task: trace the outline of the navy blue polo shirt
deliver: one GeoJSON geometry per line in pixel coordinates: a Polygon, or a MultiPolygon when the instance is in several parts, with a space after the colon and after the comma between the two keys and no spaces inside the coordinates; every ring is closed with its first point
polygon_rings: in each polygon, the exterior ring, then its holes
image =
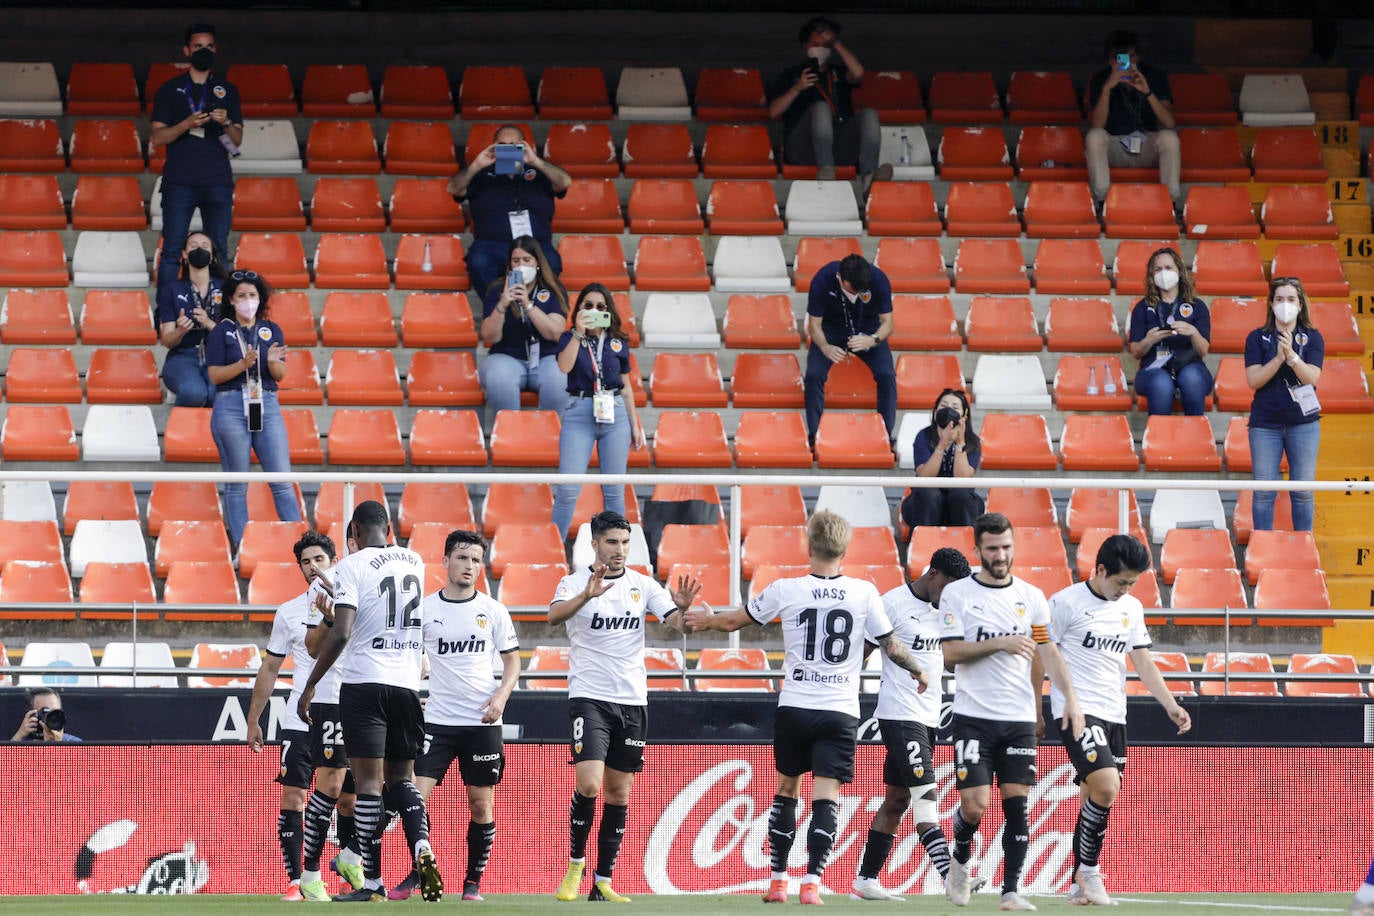
{"type": "MultiPolygon", "coordinates": [[[[224,129],[213,121],[204,126],[204,137],[195,137],[188,131],[166,146],[166,163],[162,174],[165,182],[202,187],[229,184],[233,181],[229,155],[222,145],[219,138],[224,129]]],[[[232,84],[211,74],[203,85],[194,83],[188,73],[167,81],[157,91],[150,120],[171,126],[179,123],[195,112],[225,108],[230,124],[242,124],[243,120],[238,91],[232,84]]]]}
{"type": "MultiPolygon", "coordinates": [[[[207,297],[201,298],[189,280],[174,280],[159,288],[157,295],[156,321],[159,327],[165,323],[173,323],[183,313],[189,316],[198,304],[212,319],[221,311],[223,279],[211,276],[209,283],[209,291],[207,297]]],[[[187,332],[176,346],[169,349],[169,353],[180,353],[196,350],[205,339],[209,332],[197,325],[187,332]]]]}
{"type": "MultiPolygon", "coordinates": [[[[1210,340],[1210,311],[1201,299],[1195,298],[1172,303],[1163,301],[1156,306],[1143,299],[1137,302],[1131,311],[1128,341],[1139,342],[1152,329],[1170,327],[1175,320],[1185,321],[1194,326],[1204,339],[1210,340]]],[[[1149,367],[1162,348],[1176,354],[1194,349],[1191,338],[1184,335],[1165,337],[1151,349],[1143,353],[1139,362],[1142,368],[1149,367]]]]}
{"type": "MultiPolygon", "coordinates": [[[[607,337],[604,346],[599,347],[603,389],[619,389],[623,387],[623,378],[629,374],[630,369],[628,341],[610,337],[603,331],[601,336],[607,337]]],[[[595,389],[594,353],[598,350],[598,340],[590,338],[585,342],[580,342],[576,362],[567,375],[567,392],[571,394],[591,394],[595,389]]],[[[559,353],[573,339],[572,331],[565,331],[560,337],[557,346],[559,353]]]]}
{"type": "MultiPolygon", "coordinates": [[[[205,352],[206,366],[226,366],[239,362],[244,356],[244,351],[240,344],[240,325],[234,319],[224,319],[212,330],[207,333],[205,352]]],[[[260,367],[263,390],[276,391],[278,384],[267,369],[268,351],[271,346],[285,343],[282,331],[274,322],[267,320],[258,320],[251,329],[241,328],[258,347],[258,360],[254,372],[260,367]]],[[[247,373],[241,373],[236,376],[217,385],[217,391],[236,391],[242,389],[246,382],[247,373]]]]}
{"type": "MultiPolygon", "coordinates": [[[[1160,130],[1161,126],[1148,99],[1132,86],[1122,83],[1113,88],[1109,104],[1108,115],[1104,128],[1108,134],[1115,136],[1127,135],[1137,130],[1148,133],[1160,130]]],[[[1168,77],[1164,71],[1143,63],[1136,66],[1146,79],[1152,92],[1163,102],[1173,102],[1168,77]]],[[[1090,78],[1087,95],[1089,109],[1095,107],[1111,68],[1104,67],[1090,78]]]]}
{"type": "MultiPolygon", "coordinates": [[[[928,462],[934,453],[935,447],[931,440],[931,427],[928,426],[920,431],[915,438],[913,452],[916,468],[928,462]]],[[[952,450],[945,453],[939,470],[936,476],[943,477],[954,477],[953,466],[954,456],[952,450]]],[[[972,469],[977,470],[981,462],[981,450],[966,447],[965,455],[972,469]]],[[[938,431],[935,438],[938,442],[938,431]]]]}
{"type": "Polygon", "coordinates": [[[860,295],[857,301],[851,304],[841,291],[839,277],[840,261],[833,261],[819,269],[812,279],[808,296],[807,315],[822,318],[822,329],[829,344],[843,347],[850,336],[857,334],[874,334],[878,329],[882,315],[893,312],[891,286],[885,274],[877,266],[872,267],[870,289],[860,295]]]}
{"type": "Polygon", "coordinates": [[[469,183],[465,197],[469,204],[474,236],[477,240],[510,242],[512,238],[509,212],[523,210],[528,211],[532,236],[545,245],[551,245],[555,199],[565,196],[566,192],[556,192],[548,178],[533,167],[526,166],[522,173],[512,176],[495,175],[495,167],[491,166],[478,172],[469,183]]]}
{"type": "MultiPolygon", "coordinates": [[[[784,131],[788,134],[816,102],[829,103],[836,118],[847,118],[853,116],[852,87],[847,69],[824,69],[816,85],[799,93],[783,114],[784,131]]],[[[797,84],[808,64],[804,63],[787,68],[776,77],[768,96],[770,101],[781,97],[797,84]]]]}
{"type": "MultiPolygon", "coordinates": [[[[558,342],[543,338],[530,322],[518,316],[514,307],[508,308],[503,323],[503,332],[501,340],[491,346],[489,352],[505,354],[521,361],[527,360],[530,341],[538,341],[540,358],[557,355],[558,342]]],[[[536,307],[549,314],[562,316],[559,299],[554,292],[544,287],[537,279],[532,301],[536,307]]],[[[484,300],[483,319],[493,315],[503,291],[502,283],[494,283],[488,290],[484,300]]]]}
{"type": "MultiPolygon", "coordinates": [[[[1289,393],[1289,387],[1302,384],[1290,366],[1284,363],[1270,380],[1254,393],[1248,425],[1257,428],[1277,428],[1300,425],[1318,420],[1320,415],[1304,416],[1301,409],[1289,393]]],[[[1278,339],[1275,331],[1261,327],[1251,331],[1247,337],[1245,349],[1245,366],[1264,365],[1278,354],[1278,339]]],[[[1294,332],[1293,350],[1302,361],[1319,368],[1323,366],[1324,358],[1324,339],[1315,327],[1297,327],[1294,332]]]]}

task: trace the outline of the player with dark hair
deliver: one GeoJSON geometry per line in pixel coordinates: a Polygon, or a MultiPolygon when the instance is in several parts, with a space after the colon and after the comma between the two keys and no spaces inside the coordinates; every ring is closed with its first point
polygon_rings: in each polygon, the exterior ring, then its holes
{"type": "MultiPolygon", "coordinates": [[[[1070,904],[1113,905],[1097,866],[1112,804],[1119,792],[1127,759],[1126,723],[1125,658],[1128,653],[1143,683],[1183,734],[1191,728],[1190,716],[1173,697],[1150,652],[1151,642],[1140,601],[1129,593],[1142,573],[1152,567],[1149,549],[1133,536],[1118,534],[1107,538],[1098,550],[1093,577],[1057,592],[1050,600],[1050,637],[1058,646],[1085,717],[1081,738],[1061,735],[1082,790],[1082,803],[1074,834],[1074,878],[1067,899],[1070,904]]],[[[1066,705],[1064,693],[1052,685],[1051,712],[1058,718],[1066,705]]]]}
{"type": "Polygon", "coordinates": [[[347,750],[357,786],[356,825],[365,875],[364,886],[335,900],[366,902],[385,900],[381,844],[386,810],[398,810],[425,900],[438,901],[444,887],[430,842],[425,804],[413,782],[414,761],[425,730],[418,690],[421,680],[424,562],[417,552],[389,544],[391,530],[385,506],[369,499],[356,507],[349,525],[349,539],[355,550],[336,566],[332,584],[322,579],[321,586],[333,600],[334,623],[320,646],[316,663],[298,701],[298,713],[309,723],[309,703],[320,680],[342,655],[339,700],[347,750]]]}
{"type": "Polygon", "coordinates": [[[948,585],[941,595],[941,645],[946,665],[954,669],[958,688],[954,696],[952,724],[959,803],[953,821],[954,850],[946,882],[946,896],[957,906],[967,905],[971,893],[970,872],[971,845],[989,803],[992,780],[997,779],[1005,822],[1003,833],[1004,877],[999,910],[1030,911],[1036,907],[1019,893],[1019,877],[1029,849],[1028,792],[1035,780],[1038,725],[1042,719],[1039,687],[1046,671],[1065,696],[1061,726],[1078,740],[1085,726],[1064,661],[1049,635],[1050,613],[1044,595],[1038,588],[1013,576],[1014,538],[1011,522],[1001,513],[984,513],[973,526],[981,568],[971,576],[948,585]]]}
{"type": "MultiPolygon", "coordinates": [[[[886,791],[883,803],[874,815],[852,890],[854,899],[899,901],[905,899],[885,889],[877,879],[888,858],[903,816],[912,807],[918,837],[943,881],[949,869],[949,848],[939,820],[932,750],[940,719],[941,693],[938,689],[921,691],[904,670],[885,657],[875,713],[886,751],[883,773],[886,791]],[[913,807],[913,791],[920,792],[913,807]]],[[[946,547],[935,550],[923,575],[881,596],[896,639],[908,648],[935,685],[944,663],[940,646],[939,599],[946,586],[971,574],[968,561],[958,550],[946,547]]]]}
{"type": "Polygon", "coordinates": [[[680,633],[686,631],[683,616],[701,590],[701,583],[690,576],[680,576],[671,593],[654,579],[626,567],[632,532],[630,522],[621,514],[605,510],[592,517],[590,525],[595,558],[592,567],[579,569],[560,580],[548,612],[549,624],[565,623],[570,645],[569,698],[571,745],[576,784],[570,808],[570,864],[554,896],[561,901],[577,899],[585,866],[585,851],[598,794],[606,790],[598,838],[598,861],[589,901],[630,902],[612,888],[611,879],[627,821],[629,793],[636,773],[642,769],[647,730],[647,689],[644,659],[644,621],[649,612],[680,633]]]}

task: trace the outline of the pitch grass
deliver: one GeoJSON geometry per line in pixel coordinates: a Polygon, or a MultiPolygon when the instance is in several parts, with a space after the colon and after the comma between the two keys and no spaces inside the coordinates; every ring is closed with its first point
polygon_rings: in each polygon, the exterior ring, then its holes
{"type": "MultiPolygon", "coordinates": [[[[282,902],[273,895],[199,895],[159,897],[113,895],[33,897],[0,897],[0,913],[57,915],[102,913],[125,914],[238,914],[267,910],[285,912],[315,911],[311,904],[282,902]]],[[[1207,895],[1124,895],[1119,906],[1104,912],[1116,916],[1135,916],[1185,913],[1194,916],[1241,916],[1245,914],[1322,913],[1347,914],[1351,894],[1211,894],[1207,895]]],[[[636,895],[626,913],[641,914],[673,913],[754,914],[761,916],[792,912],[795,896],[787,907],[765,907],[755,895],[692,895],[670,896],[636,895]]],[[[458,906],[475,914],[548,912],[569,913],[615,909],[612,905],[592,907],[584,901],[562,904],[549,895],[489,895],[482,904],[462,903],[455,893],[433,906],[416,897],[404,903],[387,904],[427,912],[458,906]]],[[[965,909],[954,908],[941,897],[909,897],[905,903],[858,902],[838,894],[824,896],[827,910],[902,913],[995,914],[997,898],[990,894],[978,894],[965,909]]],[[[1062,898],[1031,897],[1042,912],[1076,913],[1093,911],[1067,908],[1062,898]]]]}

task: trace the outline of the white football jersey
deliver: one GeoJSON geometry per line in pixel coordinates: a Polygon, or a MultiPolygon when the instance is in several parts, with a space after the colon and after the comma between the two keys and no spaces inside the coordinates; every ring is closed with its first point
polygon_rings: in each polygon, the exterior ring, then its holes
{"type": "Polygon", "coordinates": [[[893,632],[880,597],[873,583],[844,576],[825,577],[812,574],[801,577],[775,580],[749,603],[746,613],[761,626],[779,618],[783,632],[785,677],[779,692],[779,705],[819,711],[834,711],[858,717],[860,676],[865,638],[875,643],[893,632]]]}
{"type": "Polygon", "coordinates": [[[357,609],[350,637],[341,657],[341,682],[345,684],[384,684],[415,690],[419,690],[422,653],[423,593],[425,570],[422,556],[408,548],[389,546],[364,548],[347,556],[334,567],[335,606],[351,606],[357,609]]]}
{"type": "Polygon", "coordinates": [[[915,597],[905,584],[882,595],[883,606],[898,641],[907,646],[930,681],[925,693],[918,692],[919,682],[884,654],[882,661],[882,674],[875,716],[880,719],[914,721],[932,728],[938,727],[942,697],[940,683],[944,662],[940,642],[940,618],[938,609],[929,602],[915,597]]]}
{"type": "MultiPolygon", "coordinates": [[[[341,681],[340,670],[337,663],[317,682],[313,703],[337,704],[339,700],[339,689],[341,681]]],[[[307,631],[323,624],[323,616],[315,605],[316,598],[323,593],[316,578],[311,582],[304,596],[305,602],[305,619],[304,624],[307,631]]],[[[299,683],[303,687],[310,672],[307,670],[306,674],[300,677],[299,683]]],[[[332,584],[332,571],[327,571],[332,584]]]]}
{"type": "Polygon", "coordinates": [[[505,606],[479,591],[472,598],[462,601],[447,599],[439,591],[424,598],[423,639],[430,662],[429,696],[425,708],[425,720],[428,725],[461,726],[483,725],[481,708],[496,689],[495,671],[499,669],[499,656],[520,649],[510,614],[505,606]]]}
{"type": "MultiPolygon", "coordinates": [[[[1042,590],[1016,577],[1006,586],[988,586],[970,576],[945,586],[941,599],[941,639],[976,642],[1008,635],[1030,636],[1039,644],[1048,641],[1049,608],[1042,590]]],[[[996,653],[957,665],[955,675],[957,684],[952,709],[955,714],[998,721],[1035,722],[1041,692],[1030,684],[1031,661],[1005,652],[996,653]]]]}
{"type": "MultiPolygon", "coordinates": [[[[570,643],[569,697],[592,699],[628,705],[647,705],[647,688],[644,659],[644,628],[647,613],[651,612],[661,621],[678,610],[670,594],[654,579],[627,568],[621,576],[603,580],[613,585],[605,594],[590,600],[564,624],[570,643]]],[[[591,574],[590,568],[582,568],[562,578],[556,589],[553,602],[566,600],[582,592],[591,574]]]]}
{"type": "MultiPolygon", "coordinates": [[[[1125,692],[1126,656],[1133,649],[1151,647],[1152,641],[1144,622],[1143,607],[1138,599],[1129,594],[1115,601],[1109,601],[1093,592],[1084,581],[1057,592],[1050,600],[1050,635],[1064,658],[1082,713],[1120,724],[1126,721],[1127,705],[1125,692]]],[[[1053,716],[1061,717],[1065,703],[1065,696],[1052,684],[1051,707],[1053,716]]]]}
{"type": "MultiPolygon", "coordinates": [[[[315,661],[309,654],[305,645],[307,626],[309,591],[282,603],[276,610],[266,652],[280,658],[292,657],[294,668],[291,692],[287,700],[283,728],[308,732],[309,727],[297,714],[297,705],[301,692],[313,669],[315,661]]],[[[339,677],[336,671],[330,670],[317,685],[316,702],[337,702],[339,677]],[[320,700],[320,694],[332,683],[334,700],[320,700]]]]}

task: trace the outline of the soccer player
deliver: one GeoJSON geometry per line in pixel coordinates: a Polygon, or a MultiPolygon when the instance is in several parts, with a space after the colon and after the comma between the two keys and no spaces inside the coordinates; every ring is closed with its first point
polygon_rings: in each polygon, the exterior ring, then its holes
{"type": "MultiPolygon", "coordinates": [[[[1152,566],[1149,549],[1133,536],[1116,534],[1106,539],[1098,550],[1093,577],[1060,591],[1050,599],[1050,637],[1059,648],[1085,717],[1081,739],[1061,735],[1084,796],[1074,834],[1075,877],[1066,900],[1071,904],[1113,905],[1097,866],[1111,807],[1119,791],[1127,757],[1126,728],[1125,657],[1128,653],[1143,683],[1183,734],[1191,728],[1191,717],[1174,698],[1151,656],[1151,642],[1140,601],[1129,594],[1141,574],[1152,566]]],[[[1065,708],[1065,695],[1052,684],[1051,711],[1058,718],[1065,708]]]]}
{"type": "MultiPolygon", "coordinates": [[[[466,788],[470,818],[467,833],[468,859],[461,899],[481,902],[480,882],[497,834],[493,811],[494,787],[500,782],[504,767],[502,713],[520,674],[519,644],[508,608],[475,588],[484,565],[485,545],[479,533],[456,529],[446,538],[444,558],[446,586],[425,598],[423,635],[430,666],[430,689],[425,711],[426,730],[422,754],[415,764],[416,786],[427,805],[434,787],[441,784],[455,759],[466,788]],[[491,674],[498,659],[502,667],[502,679],[494,688],[491,674]]],[[[419,875],[415,871],[388,896],[406,900],[419,885],[419,875]]]]}
{"type": "Polygon", "coordinates": [[[324,704],[337,702],[338,678],[335,672],[321,682],[315,722],[308,727],[298,714],[296,702],[314,665],[309,643],[319,617],[312,604],[311,583],[334,563],[337,553],[331,538],[309,531],[292,548],[308,589],[277,608],[264,662],[257,673],[248,714],[248,744],[254,753],[262,753],[264,742],[260,718],[268,702],[284,659],[290,653],[294,662],[293,688],[286,705],[280,770],[276,780],[283,785],[278,824],[278,836],[290,883],[283,900],[330,900],[320,877],[318,860],[336,801],[339,809],[340,874],[351,883],[361,886],[362,874],[357,853],[349,848],[353,843],[353,792],[344,792],[348,766],[341,744],[342,733],[335,704],[331,712],[324,704]],[[322,827],[317,817],[326,801],[322,827]],[[310,793],[312,774],[315,778],[315,792],[310,793]]]}
{"type": "MultiPolygon", "coordinates": [[[[885,657],[875,713],[886,751],[883,773],[886,790],[883,803],[874,815],[852,890],[854,899],[899,901],[905,899],[885,889],[877,879],[888,858],[902,817],[912,805],[913,792],[919,792],[913,815],[920,840],[943,881],[949,870],[949,848],[939,822],[932,748],[941,713],[941,694],[939,689],[920,691],[905,671],[885,657]]],[[[920,577],[881,596],[896,639],[909,648],[919,665],[935,679],[945,664],[940,646],[939,599],[946,586],[971,574],[968,561],[957,549],[941,547],[932,554],[927,570],[920,577]]]]}
{"type": "Polygon", "coordinates": [[[1371,861],[1370,869],[1364,882],[1357,890],[1351,902],[1349,911],[1351,916],[1374,916],[1374,861],[1371,861]]]}
{"type": "Polygon", "coordinates": [[[548,612],[549,624],[564,623],[570,643],[569,708],[576,785],[570,808],[571,861],[555,895],[558,900],[570,901],[578,898],[596,798],[605,789],[598,839],[598,862],[588,900],[621,903],[630,901],[612,888],[611,879],[626,825],[629,793],[636,773],[642,769],[647,730],[647,691],[644,658],[644,620],[649,612],[679,632],[684,632],[683,614],[700,592],[701,582],[681,575],[670,593],[650,577],[626,568],[631,539],[631,525],[620,513],[606,510],[592,517],[590,525],[595,558],[592,566],[574,571],[559,582],[548,612]]]}
{"type": "Polygon", "coordinates": [[[309,723],[309,704],[320,680],[341,656],[339,703],[347,750],[357,787],[355,817],[365,876],[364,886],[334,900],[365,902],[384,900],[381,844],[385,809],[399,811],[406,838],[421,880],[421,894],[429,902],[442,898],[442,881],[430,842],[424,801],[413,784],[413,767],[423,732],[423,716],[418,692],[422,659],[424,561],[414,550],[389,545],[390,525],[384,505],[369,499],[356,506],[349,527],[349,540],[357,548],[335,567],[332,585],[323,579],[321,587],[333,597],[334,625],[325,637],[298,704],[299,715],[309,723]]]}
{"type": "Polygon", "coordinates": [[[1013,576],[1014,536],[1010,521],[999,513],[985,513],[975,520],[974,533],[981,568],[971,576],[946,586],[941,596],[941,645],[946,665],[954,669],[958,688],[954,697],[952,723],[959,804],[953,818],[954,851],[946,879],[946,896],[955,906],[967,905],[971,892],[969,865],[972,841],[988,805],[992,780],[997,779],[1005,822],[1003,834],[1004,875],[1000,911],[1029,911],[1037,908],[1018,892],[1019,878],[1029,847],[1028,792],[1036,777],[1037,724],[1042,720],[1040,689],[1046,671],[1066,697],[1062,725],[1077,741],[1083,734],[1083,717],[1063,660],[1049,636],[1049,607],[1041,590],[1013,576]]]}
{"type": "Polygon", "coordinates": [[[850,524],[835,512],[820,510],[808,522],[809,576],[774,581],[746,607],[717,615],[702,607],[688,612],[687,623],[693,628],[732,632],[752,623],[763,625],[779,618],[783,630],[785,673],[775,714],[774,743],[777,789],[768,819],[772,874],[765,903],[786,903],[788,886],[787,863],[796,834],[796,812],[802,774],[813,772],[812,814],[807,839],[808,867],[800,888],[801,904],[821,905],[820,880],[835,840],[840,785],[852,782],[859,711],[859,695],[864,637],[881,646],[888,659],[911,674],[918,692],[926,691],[929,676],[894,633],[877,590],[871,583],[842,575],[841,565],[852,535],[850,524]]]}

